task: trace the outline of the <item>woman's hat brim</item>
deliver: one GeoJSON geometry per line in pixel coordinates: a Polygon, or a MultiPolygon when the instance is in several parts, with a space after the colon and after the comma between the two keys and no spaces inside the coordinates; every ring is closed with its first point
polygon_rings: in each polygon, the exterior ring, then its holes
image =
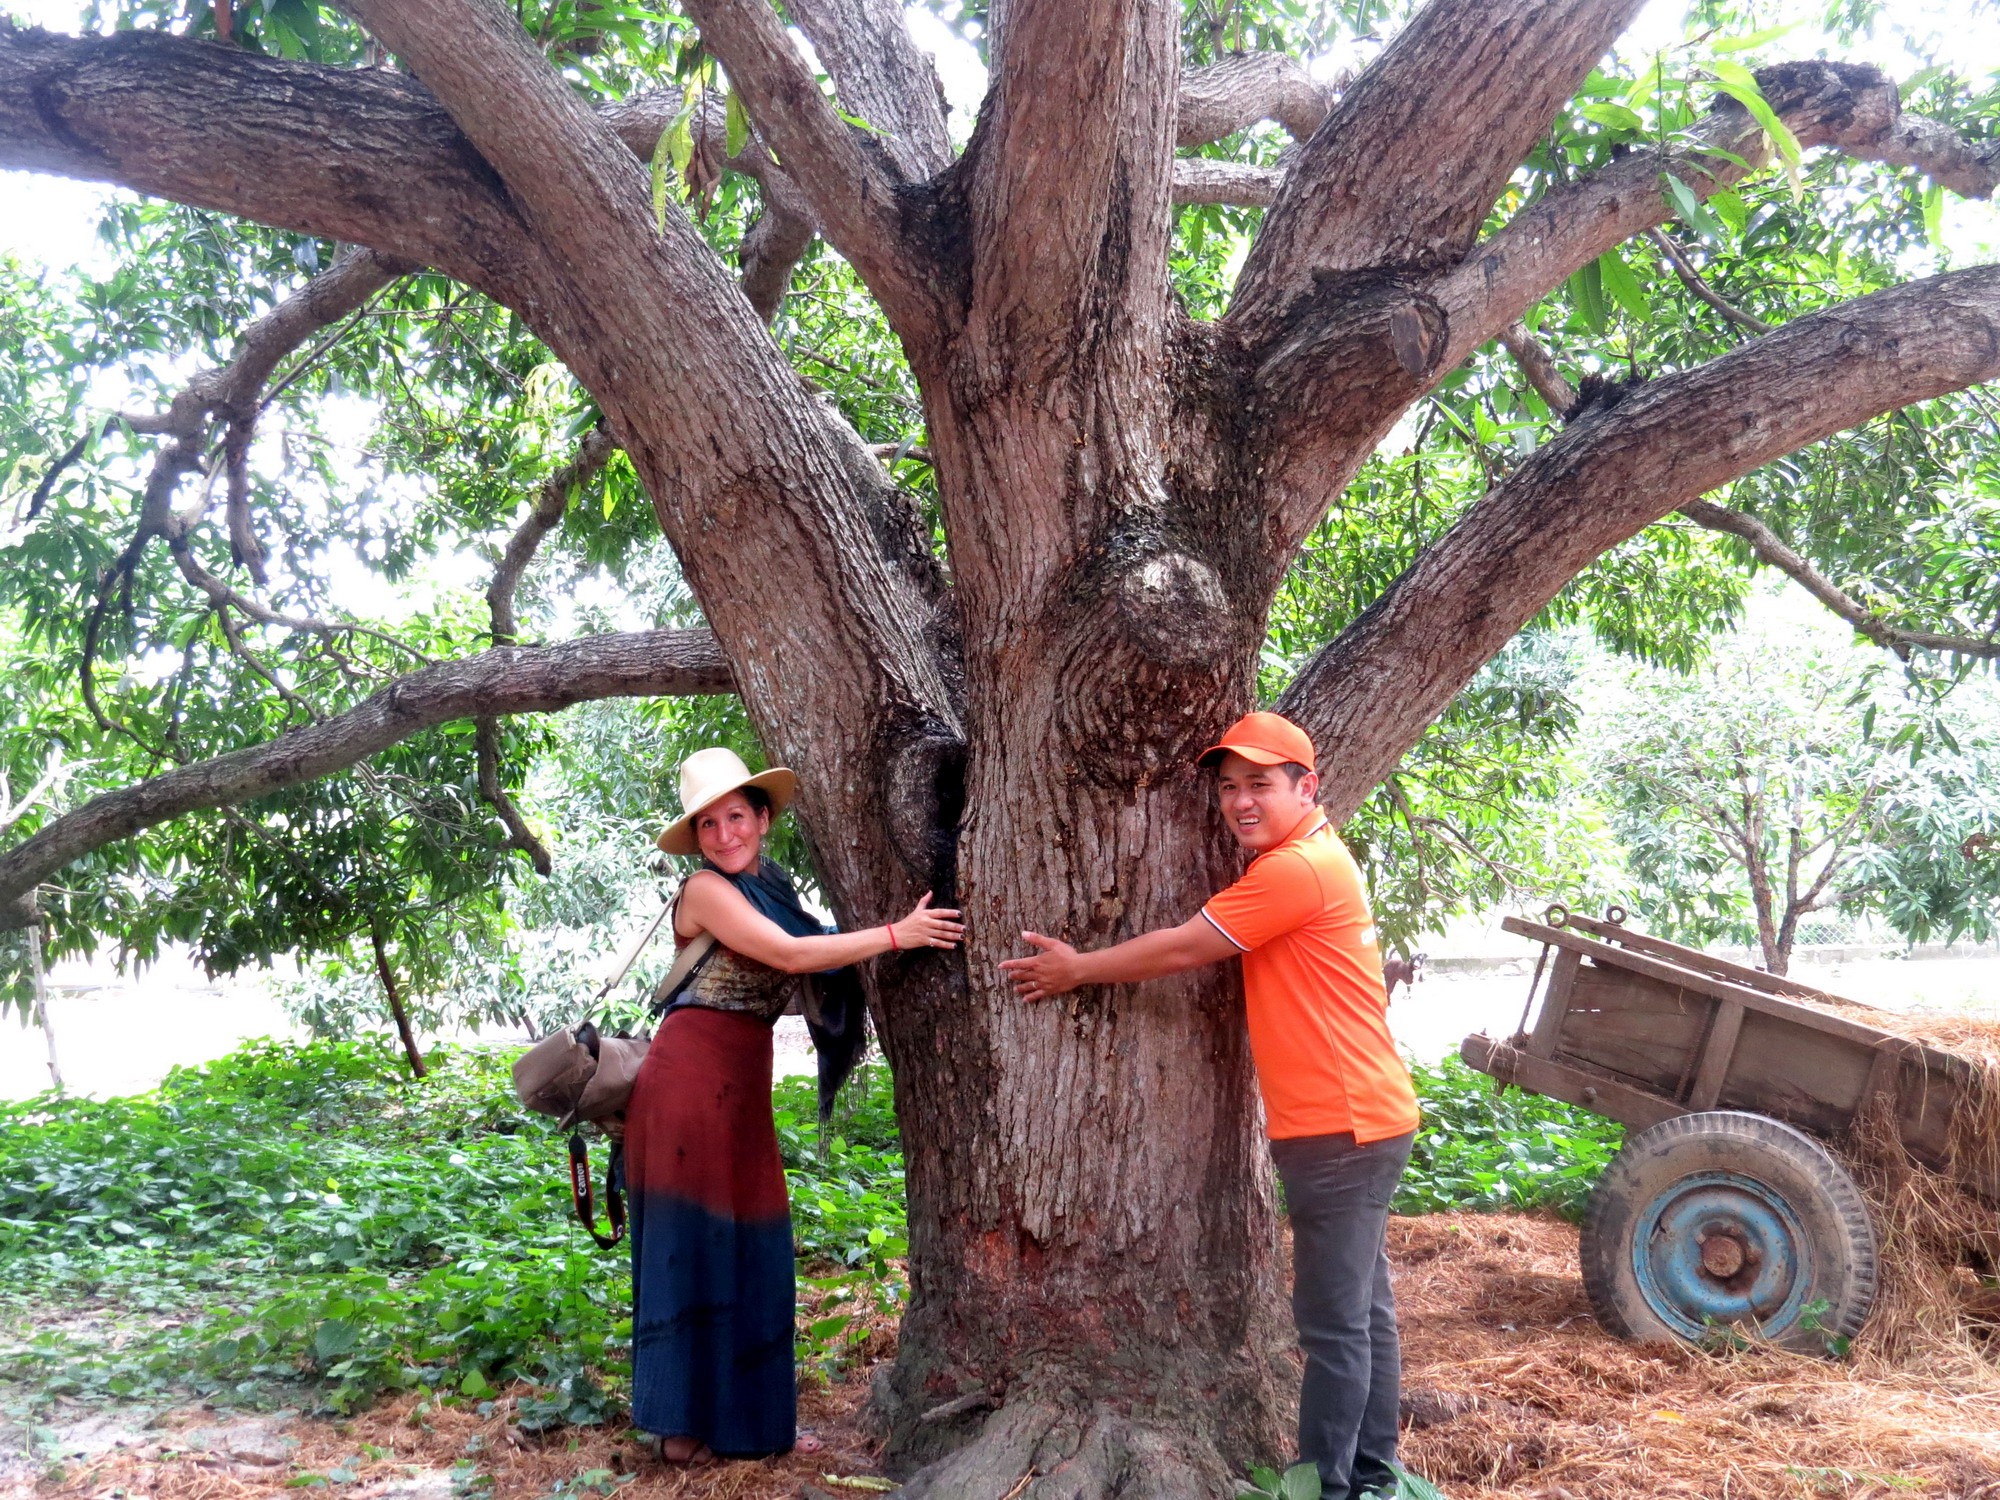
{"type": "Polygon", "coordinates": [[[694,829],[694,822],[701,812],[731,792],[754,786],[763,789],[771,799],[771,814],[774,819],[786,809],[797,791],[797,776],[785,767],[776,767],[717,790],[699,806],[688,811],[668,826],[656,839],[656,846],[666,853],[687,856],[698,856],[699,848],[694,829]]]}

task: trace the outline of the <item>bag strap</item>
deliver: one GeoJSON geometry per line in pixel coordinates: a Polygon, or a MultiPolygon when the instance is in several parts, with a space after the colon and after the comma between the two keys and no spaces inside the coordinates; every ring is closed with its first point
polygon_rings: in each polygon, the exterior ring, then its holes
{"type": "Polygon", "coordinates": [[[573,1204],[579,1221],[600,1247],[609,1248],[616,1246],[623,1238],[626,1230],[626,1214],[623,1194],[616,1185],[618,1169],[622,1158],[622,1141],[614,1141],[607,1166],[606,1187],[606,1209],[611,1231],[608,1237],[596,1228],[593,1195],[588,1162],[588,1149],[580,1129],[572,1132],[569,1143],[570,1175],[573,1204]]]}
{"type": "MultiPolygon", "coordinates": [[[[671,994],[703,960],[716,943],[713,934],[704,931],[680,949],[669,972],[657,990],[657,994],[671,994]]],[[[676,909],[680,892],[676,891],[675,895],[664,903],[662,908],[645,931],[623,958],[616,971],[597,991],[592,1000],[601,1000],[623,980],[668,915],[676,909]]]]}

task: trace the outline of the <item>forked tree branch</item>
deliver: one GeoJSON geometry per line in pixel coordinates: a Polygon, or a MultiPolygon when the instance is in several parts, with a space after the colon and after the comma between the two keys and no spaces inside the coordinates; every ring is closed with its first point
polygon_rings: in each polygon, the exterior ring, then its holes
{"type": "Polygon", "coordinates": [[[1723,296],[1701,276],[1680,246],[1664,229],[1656,227],[1647,232],[1647,236],[1689,291],[1728,322],[1754,335],[1769,333],[1773,325],[1748,313],[1723,296]]]}
{"type": "Polygon", "coordinates": [[[1274,332],[1316,279],[1362,270],[1432,269],[1457,261],[1469,251],[1487,215],[1509,178],[1644,0],[1431,0],[1345,92],[1334,110],[1302,148],[1245,263],[1228,321],[1256,337],[1274,332]]]}
{"type": "Polygon", "coordinates": [[[384,70],[345,70],[272,58],[244,50],[138,30],[76,39],[18,27],[0,17],[0,165],[108,182],[269,224],[373,248],[397,259],[431,266],[493,292],[533,278],[537,260],[499,185],[428,91],[409,77],[384,70]]]}
{"type": "MultiPolygon", "coordinates": [[[[1636,151],[1568,186],[1552,190],[1517,214],[1439,284],[1435,294],[1449,331],[1439,352],[1441,365],[1448,370],[1578,269],[1624,241],[1667,221],[1675,212],[1665,186],[1670,173],[1701,199],[1734,184],[1773,159],[1766,135],[1742,106],[1724,97],[1692,132],[1694,142],[1670,151],[1636,151]]],[[[1878,69],[1860,65],[1816,62],[1765,68],[1756,75],[1768,100],[1805,148],[1828,147],[1861,160],[1883,160],[1901,119],[1896,86],[1878,69]]]]}
{"type": "Polygon", "coordinates": [[[1907,660],[1915,650],[1932,650],[1981,659],[2000,659],[2000,624],[1986,633],[1917,631],[1894,625],[1852,597],[1789,546],[1766,523],[1746,513],[1702,500],[1692,500],[1681,505],[1678,512],[1706,529],[1732,535],[1745,542],[1755,558],[1787,575],[1864,637],[1907,660]]]}
{"type": "MultiPolygon", "coordinates": [[[[1746,109],[1724,97],[1675,150],[1635,152],[1525,207],[1456,266],[1431,271],[1381,270],[1358,282],[1328,281],[1316,289],[1265,353],[1257,374],[1275,462],[1266,467],[1272,566],[1287,566],[1292,549],[1353,475],[1352,455],[1368,451],[1409,405],[1582,265],[1672,216],[1668,172],[1704,198],[1770,160],[1771,145],[1746,109]]],[[[1894,86],[1874,67],[1815,62],[1768,67],[1756,75],[1767,98],[1807,148],[1823,145],[1866,160],[1881,156],[1894,135],[1900,108],[1894,86]]]]}
{"type": "Polygon", "coordinates": [[[1316,655],[1280,702],[1323,743],[1340,745],[1343,753],[1324,784],[1323,799],[1337,818],[1346,818],[1475,672],[1590,562],[1658,518],[1759,465],[1880,414],[2000,376],[2000,267],[1983,267],[1897,287],[1803,318],[1710,363],[1643,386],[1612,409],[1586,415],[1485,495],[1357,620],[1316,655]]]}
{"type": "Polygon", "coordinates": [[[340,715],[292,731],[279,738],[187,766],[98,797],[50,822],[0,857],[0,926],[9,923],[22,897],[62,868],[98,848],[190,812],[237,805],[349,767],[425,729],[463,718],[561,710],[577,703],[607,698],[731,692],[733,680],[712,635],[704,629],[606,635],[539,648],[507,647],[415,672],[340,715]]]}
{"type": "MultiPolygon", "coordinates": [[[[887,153],[863,148],[865,133],[841,120],[768,0],[688,0],[687,9],[727,71],[758,131],[808,202],[823,232],[874,292],[894,327],[909,328],[935,318],[913,244],[904,234],[895,192],[900,176],[887,153]]],[[[928,154],[922,146],[911,147],[912,158],[928,154]]]]}

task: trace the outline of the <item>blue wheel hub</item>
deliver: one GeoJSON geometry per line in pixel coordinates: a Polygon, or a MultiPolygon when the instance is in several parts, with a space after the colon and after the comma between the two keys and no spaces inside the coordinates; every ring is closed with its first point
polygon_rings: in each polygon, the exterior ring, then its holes
{"type": "Polygon", "coordinates": [[[1717,1326],[1750,1325],[1771,1336],[1784,1331],[1800,1316],[1811,1281],[1811,1245],[1801,1222],[1778,1193],[1752,1178],[1728,1171],[1685,1177],[1656,1195],[1640,1211],[1632,1244],[1633,1267],[1640,1290],[1653,1311],[1681,1336],[1695,1341],[1717,1326]]]}

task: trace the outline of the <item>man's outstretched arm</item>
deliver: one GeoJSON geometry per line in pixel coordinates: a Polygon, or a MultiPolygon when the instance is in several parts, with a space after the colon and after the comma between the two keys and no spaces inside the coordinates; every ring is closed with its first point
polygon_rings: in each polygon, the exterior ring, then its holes
{"type": "Polygon", "coordinates": [[[1067,943],[1032,932],[1023,932],[1023,939],[1041,951],[1031,956],[1001,962],[1021,998],[1030,1002],[1050,998],[1082,986],[1139,982],[1237,956],[1240,950],[1200,913],[1180,926],[1155,930],[1106,948],[1082,953],[1067,943]]]}

